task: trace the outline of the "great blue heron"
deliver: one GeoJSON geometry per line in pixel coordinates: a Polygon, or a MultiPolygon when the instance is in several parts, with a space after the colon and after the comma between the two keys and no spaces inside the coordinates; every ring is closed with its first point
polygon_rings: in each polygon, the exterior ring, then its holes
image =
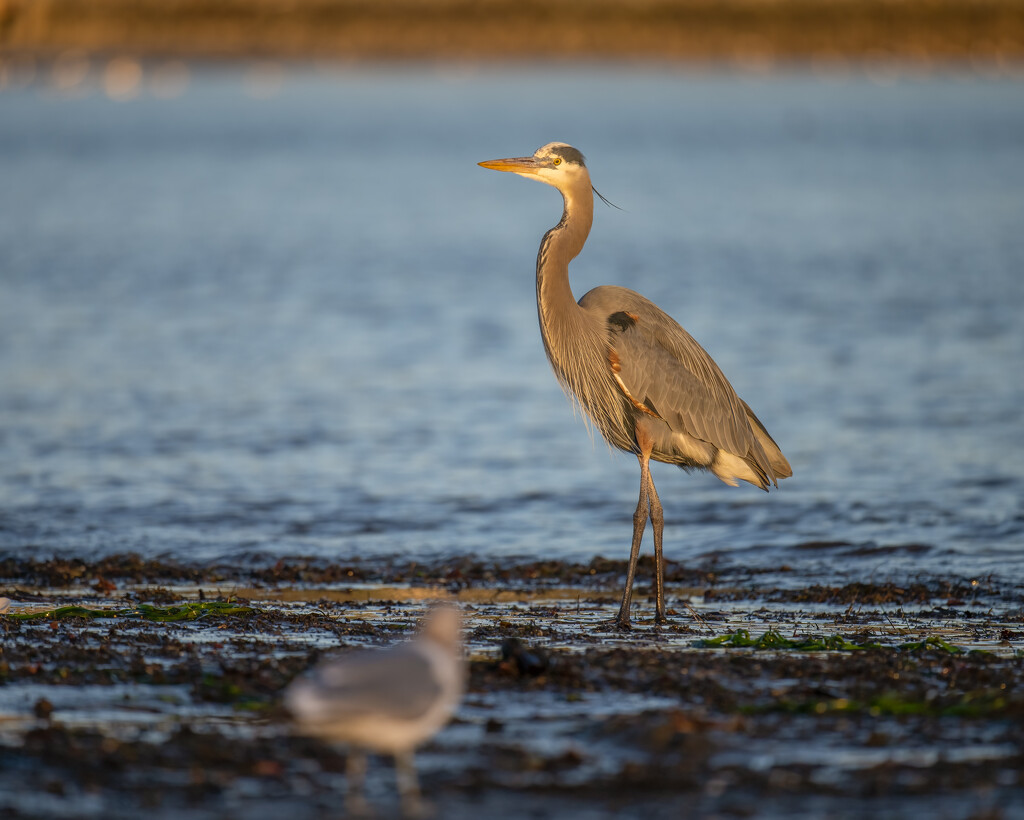
{"type": "Polygon", "coordinates": [[[449,720],[462,697],[466,673],[462,652],[460,611],[452,605],[441,605],[430,610],[417,637],[387,650],[367,650],[352,652],[321,662],[306,675],[293,681],[285,692],[285,703],[301,732],[349,746],[347,803],[350,814],[366,813],[362,787],[365,770],[364,750],[394,755],[404,815],[421,814],[419,791],[413,756],[414,748],[441,729],[449,720]]]}
{"type": "Polygon", "coordinates": [[[765,490],[793,473],[787,459],[748,405],[739,397],[710,356],[678,323],[648,299],[627,288],[611,286],[596,287],[575,302],[568,279],[568,264],[581,252],[592,226],[594,198],[590,175],[580,150],[563,143],[551,143],[538,149],[533,156],[484,161],[481,166],[538,180],[559,189],[565,203],[561,221],[543,236],[537,257],[536,280],[539,323],[545,350],[559,382],[580,404],[610,445],[637,455],[641,471],[639,499],[633,519],[633,537],[623,596],[616,622],[620,628],[629,629],[631,596],[641,541],[648,516],[653,524],[656,568],[656,623],[664,623],[663,510],[648,467],[651,459],[690,469],[707,469],[732,487],[741,479],[765,490]]]}

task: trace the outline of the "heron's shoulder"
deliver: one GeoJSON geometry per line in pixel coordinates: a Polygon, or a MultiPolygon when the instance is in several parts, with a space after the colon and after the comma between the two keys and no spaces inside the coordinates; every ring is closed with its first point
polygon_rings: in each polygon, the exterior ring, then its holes
{"type": "Polygon", "coordinates": [[[627,288],[615,286],[602,286],[589,291],[578,302],[585,311],[601,318],[613,329],[623,333],[636,329],[643,338],[665,344],[671,348],[676,343],[688,344],[692,340],[679,323],[652,301],[638,293],[627,288]]]}
{"type": "Polygon", "coordinates": [[[641,318],[661,321],[667,318],[672,321],[665,312],[653,302],[640,294],[627,288],[618,286],[600,286],[589,291],[580,298],[579,305],[589,312],[599,313],[603,311],[608,315],[620,312],[627,312],[641,318]]]}

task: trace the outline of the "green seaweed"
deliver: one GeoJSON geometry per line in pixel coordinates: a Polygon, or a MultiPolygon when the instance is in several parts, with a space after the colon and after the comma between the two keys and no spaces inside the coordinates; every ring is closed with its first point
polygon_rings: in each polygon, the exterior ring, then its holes
{"type": "Polygon", "coordinates": [[[959,654],[963,652],[961,648],[950,644],[935,636],[931,636],[920,641],[900,644],[898,648],[904,651],[924,651],[930,649],[938,649],[953,654],[959,654]]]}
{"type": "Polygon", "coordinates": [[[48,610],[25,613],[8,613],[5,617],[23,621],[36,620],[58,620],[77,617],[94,619],[110,618],[138,619],[156,622],[168,622],[191,621],[212,616],[236,615],[254,612],[255,608],[232,602],[190,602],[164,607],[159,607],[148,604],[139,604],[129,608],[119,609],[95,609],[79,606],[63,606],[48,610]]]}
{"type": "Polygon", "coordinates": [[[756,638],[751,636],[747,629],[740,629],[715,638],[697,640],[692,645],[698,648],[749,648],[761,650],[818,651],[834,651],[897,650],[909,652],[917,652],[929,650],[939,650],[954,654],[963,653],[962,649],[933,636],[920,641],[900,644],[896,647],[875,642],[855,643],[837,634],[827,636],[790,639],[771,629],[756,638]]]}

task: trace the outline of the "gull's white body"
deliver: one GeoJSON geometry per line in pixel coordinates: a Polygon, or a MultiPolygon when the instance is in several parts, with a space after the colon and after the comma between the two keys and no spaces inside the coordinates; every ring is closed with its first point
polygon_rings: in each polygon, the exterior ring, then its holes
{"type": "Polygon", "coordinates": [[[410,816],[422,814],[413,754],[417,746],[437,733],[451,718],[462,696],[466,674],[461,639],[461,615],[454,606],[439,606],[430,610],[416,638],[388,649],[356,651],[323,661],[289,686],[284,695],[285,704],[293,716],[299,732],[350,746],[347,769],[349,778],[348,806],[350,813],[361,813],[365,808],[361,793],[366,751],[389,754],[395,759],[403,811],[410,816]]]}
{"type": "Polygon", "coordinates": [[[354,652],[323,662],[308,676],[294,682],[286,692],[285,703],[303,733],[381,753],[396,754],[411,750],[438,732],[452,716],[462,695],[464,676],[462,661],[448,648],[427,637],[420,638],[387,650],[354,652]],[[396,676],[401,676],[401,687],[395,688],[396,676]]]}

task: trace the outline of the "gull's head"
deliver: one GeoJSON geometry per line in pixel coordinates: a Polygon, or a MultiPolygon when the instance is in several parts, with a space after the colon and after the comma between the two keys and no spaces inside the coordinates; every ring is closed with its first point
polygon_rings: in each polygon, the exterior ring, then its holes
{"type": "Polygon", "coordinates": [[[539,148],[532,156],[491,160],[477,163],[482,167],[500,171],[510,172],[521,176],[539,180],[564,191],[582,184],[589,191],[590,179],[583,154],[577,149],[565,143],[553,142],[539,148]]]}
{"type": "Polygon", "coordinates": [[[437,604],[431,608],[423,619],[420,630],[421,636],[434,642],[447,649],[454,651],[460,647],[461,641],[462,618],[460,609],[456,606],[451,604],[437,604]]]}

